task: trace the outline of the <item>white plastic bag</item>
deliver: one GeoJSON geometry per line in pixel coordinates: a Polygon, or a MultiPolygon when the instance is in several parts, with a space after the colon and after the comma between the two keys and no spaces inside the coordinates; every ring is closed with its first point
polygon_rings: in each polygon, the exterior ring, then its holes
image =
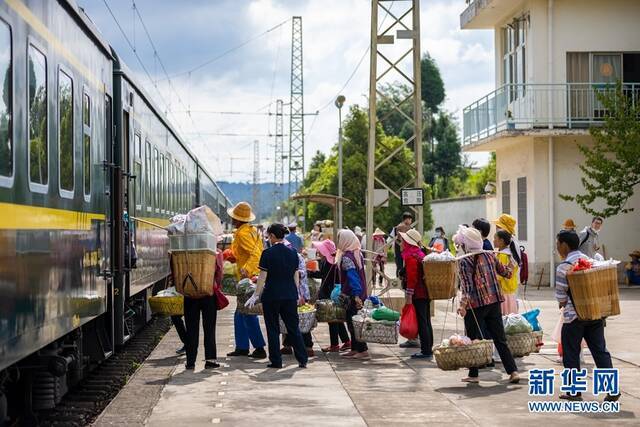
{"type": "Polygon", "coordinates": [[[521,333],[532,332],[532,326],[524,317],[519,314],[510,314],[503,317],[503,322],[506,335],[511,335],[521,333]]]}
{"type": "Polygon", "coordinates": [[[202,206],[189,211],[186,216],[185,227],[186,233],[211,233],[217,235],[221,235],[223,232],[222,224],[218,216],[207,206],[202,206]]]}
{"type": "Polygon", "coordinates": [[[178,214],[170,218],[170,224],[167,228],[169,234],[172,235],[184,234],[186,215],[182,214],[178,214]]]}

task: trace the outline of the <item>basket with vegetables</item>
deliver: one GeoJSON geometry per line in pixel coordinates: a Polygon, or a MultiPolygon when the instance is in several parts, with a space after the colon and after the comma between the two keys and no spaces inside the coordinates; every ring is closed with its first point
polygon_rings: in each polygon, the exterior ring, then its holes
{"type": "Polygon", "coordinates": [[[322,299],[316,301],[315,305],[316,309],[316,318],[318,322],[335,323],[340,323],[346,321],[346,309],[344,305],[333,301],[330,299],[322,299]]]}
{"type": "Polygon", "coordinates": [[[149,306],[154,314],[169,316],[183,315],[184,311],[184,297],[178,293],[174,287],[172,287],[159,291],[156,295],[149,298],[149,306]]]}
{"type": "MultiPolygon", "coordinates": [[[[314,306],[310,304],[305,304],[298,307],[299,327],[301,333],[307,333],[314,329],[317,325],[316,310],[314,306]]],[[[280,325],[280,330],[282,334],[287,334],[286,326],[281,318],[279,319],[280,325]]]]}
{"type": "Polygon", "coordinates": [[[434,347],[433,352],[438,368],[445,371],[484,366],[490,363],[492,359],[493,347],[493,341],[489,340],[472,340],[468,337],[455,334],[448,339],[444,339],[440,345],[434,347]]]}
{"type": "Polygon", "coordinates": [[[245,304],[253,294],[255,292],[256,286],[250,279],[246,278],[239,281],[236,286],[237,311],[242,314],[249,315],[263,315],[263,309],[261,303],[257,303],[252,307],[246,307],[245,304]]]}
{"type": "Polygon", "coordinates": [[[369,310],[361,310],[358,315],[352,317],[352,319],[356,340],[368,343],[389,344],[397,344],[398,340],[399,328],[398,321],[400,316],[399,313],[386,307],[380,307],[369,312],[369,310]]]}
{"type": "Polygon", "coordinates": [[[507,340],[507,344],[511,352],[514,357],[524,357],[537,350],[537,336],[533,332],[533,327],[525,317],[519,314],[510,314],[503,317],[504,328],[507,340]]]}
{"type": "Polygon", "coordinates": [[[423,276],[430,300],[448,299],[453,298],[456,294],[456,287],[457,265],[456,259],[452,256],[448,250],[442,253],[432,253],[426,256],[423,261],[423,276]]]}

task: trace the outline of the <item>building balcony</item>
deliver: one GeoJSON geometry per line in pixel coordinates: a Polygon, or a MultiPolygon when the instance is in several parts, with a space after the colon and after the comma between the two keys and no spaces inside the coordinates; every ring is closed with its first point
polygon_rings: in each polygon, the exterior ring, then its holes
{"type": "Polygon", "coordinates": [[[497,23],[504,19],[524,5],[524,0],[466,0],[467,8],[460,14],[460,27],[463,29],[493,29],[497,23]]]}
{"type": "MultiPolygon", "coordinates": [[[[551,129],[556,133],[575,134],[586,133],[591,125],[601,124],[607,113],[598,97],[598,93],[615,90],[613,85],[597,83],[568,83],[564,84],[505,84],[463,109],[463,136],[462,145],[465,150],[471,150],[497,138],[526,134],[532,134],[551,129]]],[[[636,103],[640,102],[640,83],[623,83],[623,91],[636,103]]]]}

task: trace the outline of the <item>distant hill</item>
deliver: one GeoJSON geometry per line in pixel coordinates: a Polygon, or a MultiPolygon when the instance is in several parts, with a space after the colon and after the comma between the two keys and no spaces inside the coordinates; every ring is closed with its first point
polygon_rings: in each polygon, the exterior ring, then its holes
{"type": "MultiPolygon", "coordinates": [[[[261,183],[259,186],[259,204],[255,209],[258,220],[266,219],[273,215],[276,206],[282,202],[282,200],[275,200],[274,195],[275,183],[261,183]]],[[[229,198],[233,204],[237,203],[241,201],[246,201],[252,204],[253,198],[253,185],[250,183],[243,183],[220,181],[216,181],[222,190],[229,198]]],[[[288,184],[285,184],[282,189],[286,192],[288,184]]]]}

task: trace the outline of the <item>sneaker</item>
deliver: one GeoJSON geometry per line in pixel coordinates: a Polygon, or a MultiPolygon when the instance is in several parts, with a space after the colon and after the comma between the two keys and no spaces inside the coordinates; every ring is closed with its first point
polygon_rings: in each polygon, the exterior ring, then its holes
{"type": "Polygon", "coordinates": [[[280,351],[281,351],[281,354],[284,354],[289,355],[293,353],[292,348],[293,347],[287,346],[283,346],[280,351]]]}
{"type": "Polygon", "coordinates": [[[204,367],[206,369],[213,369],[218,368],[221,366],[215,361],[206,361],[204,367]]]}
{"type": "Polygon", "coordinates": [[[568,393],[562,394],[558,397],[563,400],[576,401],[583,401],[582,394],[579,392],[577,392],[576,395],[572,395],[568,393]]]}
{"type": "Polygon", "coordinates": [[[267,355],[264,349],[265,348],[256,348],[250,355],[249,353],[249,357],[256,359],[263,359],[267,357],[267,355]]]}
{"type": "Polygon", "coordinates": [[[433,354],[425,354],[421,352],[419,352],[412,355],[411,356],[412,359],[426,359],[430,360],[433,358],[433,354]]]}
{"type": "Polygon", "coordinates": [[[351,350],[351,342],[350,340],[346,342],[339,348],[339,351],[344,351],[351,350]]]}
{"type": "Polygon", "coordinates": [[[180,355],[185,353],[186,351],[184,344],[183,346],[175,351],[176,354],[180,355]]]}
{"type": "Polygon", "coordinates": [[[365,351],[357,353],[350,357],[351,359],[368,360],[370,359],[370,355],[369,355],[368,351],[365,351]]]}
{"type": "Polygon", "coordinates": [[[464,377],[466,378],[462,378],[461,381],[464,382],[468,383],[477,384],[479,383],[479,378],[477,377],[464,377]]]}
{"type": "Polygon", "coordinates": [[[402,348],[416,348],[420,347],[419,341],[415,340],[408,340],[403,343],[399,344],[399,347],[402,348]]]}
{"type": "Polygon", "coordinates": [[[307,355],[309,358],[311,357],[314,357],[315,355],[313,348],[308,348],[306,349],[307,355]]]}
{"type": "Polygon", "coordinates": [[[324,352],[339,352],[341,349],[342,348],[338,345],[334,345],[336,346],[328,346],[321,349],[323,353],[324,352]]]}
{"type": "Polygon", "coordinates": [[[231,357],[236,356],[248,356],[249,354],[249,350],[239,349],[235,349],[233,352],[227,353],[227,356],[231,357]]]}

